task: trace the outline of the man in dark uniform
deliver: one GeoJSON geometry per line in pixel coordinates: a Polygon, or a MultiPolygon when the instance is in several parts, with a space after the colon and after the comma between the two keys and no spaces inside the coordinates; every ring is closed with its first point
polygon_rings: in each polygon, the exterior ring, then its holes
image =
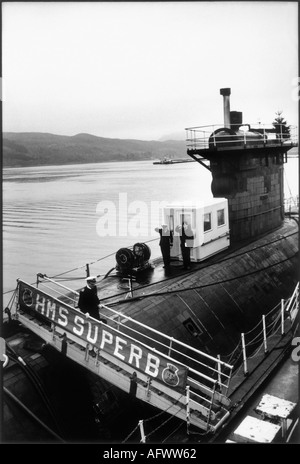
{"type": "Polygon", "coordinates": [[[155,231],[159,233],[160,235],[160,240],[159,244],[161,249],[164,265],[165,268],[169,268],[170,264],[170,249],[173,245],[173,234],[166,224],[162,224],[161,228],[155,228],[155,231]]]}
{"type": "Polygon", "coordinates": [[[79,295],[78,306],[81,311],[86,314],[88,313],[90,316],[96,319],[105,323],[108,322],[104,319],[100,318],[98,305],[100,304],[100,300],[98,297],[96,283],[96,276],[90,276],[86,278],[86,287],[80,291],[79,295]]]}
{"type": "Polygon", "coordinates": [[[181,226],[177,226],[175,230],[177,232],[180,234],[180,244],[183,261],[183,265],[184,269],[190,269],[191,260],[190,259],[190,248],[193,247],[193,243],[194,237],[192,229],[190,225],[184,221],[181,226]]]}

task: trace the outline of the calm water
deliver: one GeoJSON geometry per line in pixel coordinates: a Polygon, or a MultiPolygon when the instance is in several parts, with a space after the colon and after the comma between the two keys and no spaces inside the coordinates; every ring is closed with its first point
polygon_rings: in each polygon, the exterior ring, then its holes
{"type": "MultiPolygon", "coordinates": [[[[60,166],[21,168],[8,168],[3,170],[3,276],[4,306],[9,300],[11,295],[9,291],[15,288],[17,278],[34,283],[38,272],[45,273],[50,277],[72,270],[66,277],[79,278],[67,286],[77,288],[83,285],[86,264],[91,262],[91,273],[104,274],[115,265],[115,254],[119,248],[130,246],[137,242],[149,242],[152,258],[159,255],[158,239],[154,228],[160,223],[159,205],[163,202],[186,201],[212,198],[210,187],[211,181],[211,173],[197,163],[192,163],[169,165],[153,165],[152,161],[106,163],[60,166]],[[110,230],[109,235],[103,236],[101,224],[110,230]]],[[[285,167],[285,190],[286,196],[298,194],[298,159],[291,159],[285,167]]]]}

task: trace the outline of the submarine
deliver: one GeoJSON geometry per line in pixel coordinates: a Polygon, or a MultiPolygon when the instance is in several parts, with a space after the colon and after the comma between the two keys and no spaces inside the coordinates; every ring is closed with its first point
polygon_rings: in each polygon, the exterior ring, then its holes
{"type": "MultiPolygon", "coordinates": [[[[174,238],[170,256],[170,267],[164,268],[161,258],[151,260],[151,249],[146,243],[136,243],[129,247],[116,250],[116,266],[97,282],[100,298],[100,313],[106,324],[82,313],[78,307],[79,287],[76,291],[38,271],[36,287],[19,279],[13,304],[7,310],[9,316],[6,340],[10,361],[4,366],[4,381],[9,373],[10,365],[26,358],[26,344],[30,349],[29,335],[34,333],[41,366],[53,369],[52,363],[43,360],[43,352],[50,349],[63,360],[87,372],[94,392],[93,407],[99,412],[105,395],[108,410],[120,398],[140,401],[185,423],[188,435],[194,430],[214,438],[235,415],[244,396],[245,379],[249,384],[249,393],[253,388],[250,364],[254,361],[266,363],[265,373],[270,369],[270,357],[273,352],[285,356],[294,335],[299,308],[298,214],[286,214],[284,206],[284,164],[288,162],[288,151],[297,145],[296,138],[281,127],[244,124],[242,112],[230,111],[230,88],[222,88],[219,93],[223,98],[224,124],[186,128],[187,155],[212,174],[211,190],[215,200],[205,204],[201,202],[169,204],[164,207],[163,218],[174,238]],[[175,229],[185,221],[194,231],[190,246],[190,269],[182,267],[181,236],[175,229]],[[26,341],[20,334],[24,328],[26,341]],[[93,356],[90,347],[95,349],[93,356]]],[[[49,424],[45,418],[44,429],[56,439],[62,436],[52,419],[49,424]]],[[[145,442],[145,430],[139,423],[140,441],[145,442]]],[[[94,273],[88,266],[87,276],[94,273]]]]}

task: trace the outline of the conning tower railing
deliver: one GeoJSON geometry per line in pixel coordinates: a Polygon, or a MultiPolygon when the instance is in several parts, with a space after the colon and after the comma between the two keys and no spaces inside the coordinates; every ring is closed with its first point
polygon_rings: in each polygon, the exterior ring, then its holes
{"type": "Polygon", "coordinates": [[[273,146],[298,146],[298,130],[297,126],[290,126],[288,134],[286,131],[286,127],[280,123],[275,129],[271,124],[259,124],[245,124],[231,125],[230,129],[221,124],[186,128],[186,137],[187,149],[193,150],[198,149],[209,150],[244,148],[249,148],[255,146],[260,146],[264,147],[273,146]]]}

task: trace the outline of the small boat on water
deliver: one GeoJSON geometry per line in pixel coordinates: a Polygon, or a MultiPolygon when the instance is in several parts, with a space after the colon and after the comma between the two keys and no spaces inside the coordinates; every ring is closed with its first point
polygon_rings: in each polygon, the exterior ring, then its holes
{"type": "MultiPolygon", "coordinates": [[[[230,89],[221,89],[224,108],[224,125],[187,128],[187,155],[194,161],[211,172],[214,201],[207,203],[198,202],[169,204],[164,207],[163,219],[173,237],[169,266],[165,267],[161,258],[151,260],[151,247],[145,243],[133,243],[132,247],[116,250],[115,266],[103,276],[96,275],[101,317],[100,321],[81,312],[77,301],[85,282],[76,290],[42,272],[37,272],[36,286],[19,279],[15,294],[7,311],[9,317],[5,336],[8,355],[4,370],[4,386],[11,401],[17,401],[15,392],[8,390],[14,385],[9,374],[11,368],[26,355],[26,345],[30,348],[29,334],[34,334],[41,342],[37,351],[40,355],[33,359],[27,356],[26,364],[38,359],[43,369],[53,369],[53,365],[44,363],[43,350],[51,349],[57,356],[90,374],[89,381],[92,386],[94,411],[108,411],[115,404],[117,409],[130,400],[155,408],[155,418],[158,411],[178,420],[187,427],[179,440],[195,436],[197,441],[214,441],[241,411],[242,406],[276,367],[290,352],[297,325],[299,288],[298,261],[298,211],[286,213],[284,208],[283,167],[288,160],[287,152],[297,144],[292,134],[267,126],[256,127],[242,123],[242,114],[230,111],[230,89]],[[187,223],[193,232],[190,242],[185,244],[189,249],[190,265],[185,267],[180,228],[187,223]],[[23,327],[27,330],[25,337],[21,334],[23,327]]],[[[147,442],[152,434],[141,420],[137,425],[139,436],[138,441],[147,442]]],[[[64,435],[53,421],[43,425],[52,431],[54,441],[64,435]]],[[[49,399],[44,391],[43,396],[49,410],[49,399]]],[[[87,266],[87,276],[95,273],[87,266]]]]}
{"type": "Polygon", "coordinates": [[[154,165],[158,165],[173,164],[174,162],[174,160],[170,158],[164,157],[162,160],[158,161],[154,161],[153,163],[154,165]]]}
{"type": "Polygon", "coordinates": [[[195,160],[189,159],[180,159],[166,158],[166,157],[159,161],[154,161],[153,164],[156,165],[167,165],[171,164],[186,163],[192,162],[195,160]]]}

